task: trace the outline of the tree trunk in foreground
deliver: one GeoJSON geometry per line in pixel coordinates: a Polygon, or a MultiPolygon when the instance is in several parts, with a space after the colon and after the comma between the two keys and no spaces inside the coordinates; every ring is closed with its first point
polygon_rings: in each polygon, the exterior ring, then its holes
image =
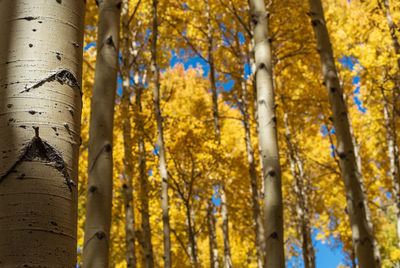
{"type": "Polygon", "coordinates": [[[157,43],[158,29],[157,8],[158,0],[153,0],[153,23],[152,28],[151,51],[151,66],[153,75],[154,87],[154,94],[153,98],[154,106],[154,112],[157,124],[157,141],[159,152],[158,151],[159,159],[159,169],[161,177],[161,202],[163,226],[164,257],[164,267],[168,268],[171,267],[171,249],[170,228],[169,213],[168,180],[168,176],[163,130],[163,120],[160,107],[160,84],[159,69],[157,63],[157,43]]]}
{"type": "Polygon", "coordinates": [[[131,95],[130,70],[131,66],[130,59],[130,40],[129,36],[130,32],[129,25],[129,20],[130,16],[129,11],[129,0],[123,0],[121,13],[122,19],[122,34],[121,47],[122,63],[121,70],[122,88],[121,113],[126,116],[123,123],[123,125],[124,158],[122,176],[123,185],[122,190],[124,202],[125,214],[125,233],[126,249],[125,259],[127,264],[127,268],[136,268],[135,223],[133,188],[133,170],[132,166],[134,162],[132,149],[133,145],[131,121],[130,112],[130,107],[131,103],[130,99],[131,95]]]}
{"type": "Polygon", "coordinates": [[[118,66],[120,10],[119,1],[113,0],[98,1],[99,16],[98,21],[98,32],[96,64],[94,86],[92,96],[89,136],[88,165],[88,184],[86,214],[85,230],[83,254],[83,267],[108,267],[108,257],[110,241],[109,236],[111,221],[113,166],[113,159],[112,155],[113,143],[113,122],[118,66]]]}
{"type": "Polygon", "coordinates": [[[77,203],[78,159],[80,140],[82,49],[85,1],[1,0],[0,5],[0,87],[2,91],[0,107],[1,114],[0,141],[1,154],[0,161],[0,267],[76,267],[77,219],[77,203]]]}
{"type": "Polygon", "coordinates": [[[265,248],[265,256],[264,267],[271,268],[280,268],[285,266],[283,239],[283,212],[281,182],[281,175],[276,125],[275,108],[274,96],[271,46],[268,33],[268,23],[266,14],[265,3],[263,0],[250,0],[250,5],[251,19],[254,26],[254,50],[256,66],[256,81],[257,93],[260,155],[262,162],[264,185],[265,189],[264,191],[265,239],[266,243],[265,248]]]}
{"type": "Polygon", "coordinates": [[[360,268],[375,266],[380,267],[379,260],[375,260],[373,243],[374,239],[372,230],[368,224],[365,208],[365,202],[359,181],[362,180],[357,172],[357,166],[349,124],[347,107],[343,97],[343,91],[340,85],[335,65],[331,44],[324,17],[322,6],[320,0],[309,0],[311,21],[317,41],[318,49],[321,59],[324,82],[327,88],[329,99],[331,105],[333,121],[335,128],[338,143],[337,148],[342,174],[342,178],[345,186],[347,201],[347,210],[349,214],[352,229],[353,243],[360,268]]]}

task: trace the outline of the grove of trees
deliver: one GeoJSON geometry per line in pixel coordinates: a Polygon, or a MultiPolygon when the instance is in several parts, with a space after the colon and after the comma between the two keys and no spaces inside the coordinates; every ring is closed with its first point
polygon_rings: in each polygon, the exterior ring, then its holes
{"type": "Polygon", "coordinates": [[[258,268],[317,267],[319,243],[325,243],[333,254],[339,252],[345,257],[340,267],[400,267],[400,161],[398,125],[400,118],[400,2],[396,0],[203,0],[0,0],[0,218],[0,267],[69,267],[102,268],[205,267],[218,268],[251,267],[258,268]]]}

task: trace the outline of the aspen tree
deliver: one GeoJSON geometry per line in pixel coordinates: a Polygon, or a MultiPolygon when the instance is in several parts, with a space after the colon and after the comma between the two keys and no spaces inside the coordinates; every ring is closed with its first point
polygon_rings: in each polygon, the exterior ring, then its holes
{"type": "Polygon", "coordinates": [[[130,0],[123,0],[121,13],[122,25],[121,54],[121,69],[122,89],[121,112],[122,114],[128,116],[124,119],[123,126],[124,154],[124,159],[122,175],[123,184],[122,188],[123,194],[125,213],[125,234],[126,248],[125,259],[128,268],[136,268],[135,223],[133,188],[133,170],[132,166],[134,161],[132,149],[133,145],[131,119],[129,111],[130,111],[131,101],[130,102],[131,92],[130,71],[131,67],[130,56],[130,32],[129,25],[131,20],[134,16],[141,1],[139,1],[132,15],[129,14],[129,4],[130,0]]]}
{"type": "Polygon", "coordinates": [[[84,13],[85,7],[84,1],[2,0],[0,4],[0,87],[2,91],[0,108],[1,112],[0,143],[1,152],[0,169],[0,267],[76,267],[77,219],[77,195],[78,159],[80,140],[82,53],[84,13]]]}
{"type": "Polygon", "coordinates": [[[159,152],[158,151],[159,159],[159,169],[161,177],[161,202],[163,226],[164,257],[164,267],[171,267],[171,250],[170,227],[169,213],[168,180],[168,174],[166,158],[164,139],[163,120],[160,107],[160,81],[159,70],[157,62],[157,49],[158,27],[158,21],[157,10],[158,0],[153,0],[152,11],[153,18],[152,27],[151,50],[151,67],[153,75],[154,91],[153,101],[154,103],[154,112],[157,124],[157,141],[159,152]]]}
{"type": "Polygon", "coordinates": [[[374,242],[373,232],[368,223],[365,207],[366,203],[360,184],[360,174],[357,173],[357,166],[353,143],[350,130],[347,107],[343,95],[343,91],[341,87],[335,65],[332,48],[324,17],[322,5],[320,0],[309,0],[311,21],[314,31],[321,60],[324,83],[327,88],[337,140],[337,153],[339,157],[340,167],[346,192],[347,205],[347,209],[350,219],[352,231],[353,243],[360,268],[369,267],[380,267],[379,259],[375,259],[373,240],[374,242]]]}
{"type": "MultiPolygon", "coordinates": [[[[392,181],[394,205],[395,205],[396,221],[398,243],[400,247],[400,181],[399,158],[399,151],[397,147],[396,122],[397,115],[396,110],[397,104],[400,97],[400,76],[397,75],[394,88],[392,93],[393,101],[392,111],[389,107],[389,102],[382,89],[382,93],[384,104],[384,117],[388,150],[388,155],[390,163],[390,172],[392,181]]],[[[399,27],[393,20],[390,9],[389,0],[380,0],[378,1],[380,8],[384,10],[390,34],[392,39],[394,52],[398,56],[397,63],[398,70],[400,70],[400,44],[396,33],[399,27]]]]}
{"type": "Polygon", "coordinates": [[[113,122],[118,66],[120,10],[121,4],[119,0],[101,0],[97,1],[99,13],[98,22],[98,28],[97,51],[95,76],[91,108],[89,135],[88,166],[88,189],[86,211],[85,233],[83,253],[83,267],[108,267],[109,240],[111,220],[113,165],[112,148],[113,150],[113,122]]]}
{"type": "Polygon", "coordinates": [[[216,242],[216,230],[215,226],[216,224],[214,215],[213,217],[214,211],[214,206],[212,198],[208,198],[206,202],[207,218],[207,225],[208,229],[209,243],[210,267],[213,268],[219,268],[218,254],[218,250],[216,242]]]}
{"type": "Polygon", "coordinates": [[[268,30],[268,17],[265,7],[265,2],[261,0],[250,0],[250,12],[254,33],[254,53],[256,70],[255,75],[257,94],[257,102],[260,152],[260,156],[262,160],[262,166],[264,185],[265,247],[265,256],[264,267],[273,268],[285,267],[283,240],[283,213],[280,164],[276,125],[272,63],[272,53],[268,30]]]}
{"type": "MultiPolygon", "coordinates": [[[[285,133],[288,150],[288,157],[290,164],[291,172],[293,176],[294,184],[294,189],[296,200],[296,211],[298,218],[301,239],[303,258],[305,268],[315,268],[315,253],[312,240],[312,233],[309,213],[308,210],[308,204],[305,181],[305,176],[302,162],[299,158],[298,148],[295,139],[295,135],[292,135],[289,124],[288,114],[284,110],[284,121],[286,133],[285,133]]],[[[282,96],[282,103],[285,108],[284,98],[282,96]]]]}
{"type": "Polygon", "coordinates": [[[221,199],[221,210],[222,222],[222,226],[224,245],[224,268],[229,268],[233,267],[231,255],[231,250],[229,234],[229,215],[228,211],[226,193],[225,186],[226,185],[222,184],[220,189],[221,199]]]}

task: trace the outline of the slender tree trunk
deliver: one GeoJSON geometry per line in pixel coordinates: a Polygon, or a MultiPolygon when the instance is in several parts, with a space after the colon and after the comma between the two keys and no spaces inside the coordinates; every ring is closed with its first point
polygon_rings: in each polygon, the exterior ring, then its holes
{"type": "Polygon", "coordinates": [[[247,107],[247,91],[244,78],[243,76],[241,80],[236,82],[241,85],[241,95],[240,108],[243,116],[242,120],[245,132],[245,138],[247,157],[249,168],[250,183],[251,187],[252,209],[253,215],[254,229],[256,241],[257,262],[259,268],[263,267],[262,263],[264,250],[265,250],[264,229],[259,200],[259,194],[256,168],[254,158],[254,152],[252,147],[250,127],[249,120],[249,113],[247,107]]]}
{"type": "Polygon", "coordinates": [[[265,189],[264,195],[265,237],[266,242],[264,267],[272,267],[277,268],[285,266],[283,241],[283,214],[280,166],[276,124],[274,94],[272,73],[272,55],[271,46],[268,33],[268,24],[265,6],[265,2],[261,0],[250,0],[251,19],[254,26],[254,41],[256,68],[256,80],[258,107],[259,139],[260,147],[260,156],[262,161],[264,185],[265,189]]]}
{"type": "Polygon", "coordinates": [[[83,254],[83,267],[108,267],[109,240],[111,220],[113,165],[112,148],[113,150],[113,122],[118,66],[120,10],[119,2],[115,0],[98,1],[99,16],[98,21],[98,35],[95,77],[91,107],[90,126],[89,133],[88,168],[88,189],[86,211],[85,232],[83,254]]]}
{"type": "Polygon", "coordinates": [[[82,49],[85,5],[83,1],[71,1],[59,2],[55,1],[1,0],[0,5],[0,86],[2,91],[0,107],[1,113],[0,141],[1,155],[0,165],[0,267],[76,267],[77,219],[77,203],[78,159],[80,140],[82,49]]]}
{"type": "Polygon", "coordinates": [[[231,268],[233,267],[232,263],[230,246],[229,231],[229,217],[227,205],[227,201],[225,189],[225,185],[221,184],[220,188],[221,202],[222,225],[222,226],[224,245],[224,268],[231,268]]]}
{"type": "Polygon", "coordinates": [[[123,195],[125,212],[126,253],[125,257],[128,268],[136,268],[135,224],[134,206],[133,191],[133,170],[132,166],[134,162],[132,149],[133,143],[132,137],[131,118],[129,114],[131,102],[130,101],[131,94],[130,71],[131,66],[130,61],[130,43],[129,32],[130,34],[129,23],[129,0],[123,0],[122,5],[122,35],[121,46],[122,64],[121,68],[122,88],[122,97],[121,106],[122,114],[128,116],[124,119],[123,126],[124,156],[123,170],[122,172],[123,184],[122,191],[123,195]]]}
{"type": "Polygon", "coordinates": [[[361,268],[375,266],[380,268],[380,261],[375,259],[373,241],[374,241],[373,232],[368,223],[365,208],[365,201],[359,181],[363,179],[359,177],[352,139],[350,131],[347,107],[343,97],[343,91],[340,85],[336,69],[331,45],[320,0],[309,0],[311,10],[309,14],[317,41],[318,49],[321,58],[324,81],[327,88],[329,99],[331,105],[333,121],[338,142],[337,150],[340,161],[340,166],[342,173],[342,178],[345,186],[347,201],[347,208],[349,215],[352,229],[353,241],[358,262],[361,268]]]}
{"type": "Polygon", "coordinates": [[[396,145],[396,131],[394,126],[390,117],[389,107],[388,103],[386,99],[384,99],[384,117],[386,132],[386,137],[388,149],[388,154],[390,165],[390,173],[392,181],[393,193],[394,204],[396,216],[398,244],[400,248],[400,176],[398,164],[399,162],[397,150],[396,145]]]}
{"type": "Polygon", "coordinates": [[[296,198],[296,210],[298,218],[298,222],[300,231],[303,257],[304,263],[305,268],[315,268],[315,253],[312,241],[312,235],[309,212],[308,211],[308,205],[305,181],[305,176],[303,168],[303,164],[298,156],[298,152],[296,142],[292,140],[292,135],[289,126],[288,117],[286,112],[284,112],[284,120],[286,132],[286,139],[289,152],[289,157],[288,157],[294,181],[294,190],[296,198]]]}
{"type": "Polygon", "coordinates": [[[195,224],[194,211],[188,200],[185,200],[186,212],[187,219],[186,222],[187,231],[188,239],[188,251],[192,268],[197,268],[199,267],[199,263],[197,245],[196,229],[195,224]]]}
{"type": "Polygon", "coordinates": [[[158,0],[153,0],[153,16],[151,52],[152,57],[151,61],[154,83],[154,111],[157,124],[157,141],[159,152],[159,168],[162,181],[161,184],[161,202],[163,225],[164,249],[164,267],[171,267],[171,247],[170,230],[169,213],[168,180],[168,176],[163,130],[163,126],[162,122],[163,120],[160,107],[160,94],[159,69],[157,63],[157,45],[158,29],[157,8],[158,0]]]}
{"type": "MultiPolygon", "coordinates": [[[[400,55],[400,45],[399,40],[396,33],[398,30],[398,25],[396,25],[392,18],[390,9],[389,0],[378,0],[379,2],[380,8],[382,8],[381,3],[384,6],[385,10],[384,10],[388,25],[393,44],[393,46],[394,50],[397,55],[400,55]]],[[[397,61],[398,68],[400,71],[400,58],[398,58],[397,61]]]]}
{"type": "Polygon", "coordinates": [[[208,199],[207,200],[207,221],[209,240],[210,260],[210,267],[213,268],[219,268],[218,254],[218,250],[216,240],[217,242],[216,233],[216,224],[214,214],[214,204],[211,198],[210,198],[208,199]]]}
{"type": "Polygon", "coordinates": [[[140,198],[140,210],[142,221],[141,223],[142,227],[142,238],[141,243],[143,247],[143,259],[145,268],[154,268],[154,259],[153,254],[151,228],[150,224],[149,205],[149,185],[147,172],[146,167],[146,159],[145,136],[144,121],[141,100],[142,93],[143,89],[141,85],[136,86],[136,96],[135,101],[136,105],[135,120],[137,130],[135,131],[138,135],[139,167],[140,198]]]}

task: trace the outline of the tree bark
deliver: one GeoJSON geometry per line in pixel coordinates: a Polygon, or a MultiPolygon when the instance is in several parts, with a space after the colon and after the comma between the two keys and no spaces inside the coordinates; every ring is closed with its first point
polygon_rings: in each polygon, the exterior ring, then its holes
{"type": "Polygon", "coordinates": [[[210,267],[213,268],[219,268],[218,252],[216,234],[216,230],[215,226],[216,224],[214,214],[214,206],[213,202],[211,198],[210,198],[208,199],[207,200],[207,223],[209,240],[210,260],[210,267]]]}
{"type": "Polygon", "coordinates": [[[121,48],[122,64],[121,68],[122,90],[121,111],[122,115],[128,116],[124,119],[123,126],[124,158],[122,175],[123,183],[122,191],[123,195],[125,212],[125,231],[126,251],[125,258],[128,268],[136,268],[136,263],[135,226],[134,204],[133,191],[133,170],[132,166],[134,162],[132,149],[133,145],[131,121],[130,112],[130,107],[131,103],[130,99],[131,95],[130,70],[131,69],[130,56],[129,20],[130,16],[129,11],[129,0],[123,0],[121,14],[122,12],[122,33],[121,48]]]}
{"type": "Polygon", "coordinates": [[[241,85],[241,92],[240,109],[242,113],[243,117],[242,121],[245,132],[245,137],[246,149],[248,165],[250,180],[253,218],[254,225],[254,229],[256,241],[257,262],[259,268],[263,267],[262,262],[263,258],[263,254],[265,250],[264,229],[259,200],[259,191],[256,168],[254,158],[254,153],[251,140],[250,124],[249,123],[250,118],[247,106],[248,101],[247,98],[247,91],[245,81],[242,75],[240,81],[235,82],[241,85]]]}
{"type": "Polygon", "coordinates": [[[164,267],[168,268],[171,267],[171,245],[170,232],[169,209],[169,202],[168,191],[169,185],[166,158],[163,129],[163,120],[160,107],[160,85],[159,70],[157,62],[157,47],[158,27],[157,8],[158,0],[153,0],[153,16],[151,52],[151,66],[153,75],[154,87],[154,111],[157,124],[157,141],[159,152],[158,151],[159,159],[159,169],[162,181],[161,182],[161,202],[163,226],[164,257],[164,267]]]}
{"type": "Polygon", "coordinates": [[[335,65],[331,44],[324,17],[322,6],[320,0],[309,0],[311,21],[317,41],[318,50],[321,58],[323,78],[328,91],[329,101],[331,105],[333,121],[335,128],[338,143],[337,148],[342,174],[342,178],[345,186],[347,203],[347,210],[349,214],[352,229],[353,243],[360,268],[375,266],[380,267],[379,260],[375,260],[373,241],[374,241],[373,232],[368,223],[365,208],[365,201],[360,184],[360,174],[357,173],[357,165],[354,150],[354,145],[351,137],[347,107],[343,97],[343,91],[340,85],[335,65]]]}
{"type": "Polygon", "coordinates": [[[98,1],[99,16],[98,21],[98,32],[96,64],[94,85],[91,106],[91,110],[89,134],[88,165],[88,188],[87,197],[85,230],[83,254],[83,267],[108,267],[109,240],[111,220],[113,168],[113,159],[112,155],[113,143],[113,126],[114,108],[118,70],[119,35],[120,13],[120,8],[119,3],[115,0],[98,1]]]}
{"type": "MultiPolygon", "coordinates": [[[[388,25],[393,44],[394,52],[395,50],[396,55],[400,55],[400,46],[398,38],[396,34],[396,31],[398,31],[398,25],[396,25],[392,18],[390,8],[389,1],[387,0],[378,0],[379,2],[380,8],[383,9],[381,5],[382,3],[385,9],[386,10],[384,10],[388,25]]],[[[398,58],[397,61],[398,68],[400,71],[400,58],[398,58]]]]}
{"type": "Polygon", "coordinates": [[[190,203],[189,199],[184,201],[185,202],[186,210],[186,215],[187,219],[186,222],[188,241],[188,251],[192,268],[198,268],[199,266],[199,262],[197,246],[196,228],[195,225],[194,211],[191,204],[190,203]]]}
{"type": "Polygon", "coordinates": [[[265,239],[266,243],[265,248],[265,256],[264,267],[273,268],[285,267],[283,239],[283,212],[281,182],[281,175],[276,125],[275,107],[273,81],[272,60],[272,54],[270,41],[268,33],[268,26],[267,15],[265,7],[265,2],[261,0],[250,0],[250,13],[254,31],[254,45],[256,68],[256,78],[259,133],[260,155],[262,160],[263,176],[265,190],[264,191],[265,239]]]}
{"type": "Polygon", "coordinates": [[[384,96],[384,119],[386,131],[386,136],[388,151],[388,156],[390,164],[390,174],[392,182],[394,204],[396,216],[396,224],[397,228],[398,244],[400,248],[400,174],[398,165],[399,159],[396,138],[396,132],[393,118],[391,120],[388,102],[384,96]]]}
{"type": "Polygon", "coordinates": [[[144,126],[144,122],[141,99],[143,89],[141,85],[137,85],[135,94],[136,96],[135,101],[136,107],[135,116],[136,132],[138,136],[139,166],[139,173],[140,195],[140,210],[142,221],[141,223],[142,227],[142,238],[141,243],[143,247],[143,259],[145,268],[154,268],[154,259],[153,254],[151,228],[150,224],[149,205],[149,185],[146,164],[145,132],[144,126]]]}
{"type": "Polygon", "coordinates": [[[225,189],[225,185],[221,184],[220,188],[221,200],[221,206],[222,222],[222,226],[224,245],[224,268],[231,268],[233,267],[232,263],[229,234],[229,215],[227,205],[227,201],[225,189]]]}
{"type": "MultiPolygon", "coordinates": [[[[289,125],[288,116],[284,110],[284,120],[286,132],[286,138],[289,155],[288,159],[289,159],[291,170],[293,176],[294,182],[294,189],[296,200],[296,211],[298,219],[298,223],[299,227],[302,247],[303,259],[305,268],[315,268],[315,252],[312,241],[312,234],[309,211],[308,210],[307,191],[307,187],[305,184],[305,176],[303,166],[303,164],[298,155],[298,149],[295,141],[293,140],[289,125]]],[[[284,101],[281,102],[284,104],[284,101]]]]}
{"type": "Polygon", "coordinates": [[[0,107],[1,114],[0,141],[0,232],[0,267],[76,267],[77,222],[77,203],[78,159],[80,140],[82,49],[85,5],[83,1],[55,1],[1,0],[0,5],[0,87],[2,91],[0,107]]]}

